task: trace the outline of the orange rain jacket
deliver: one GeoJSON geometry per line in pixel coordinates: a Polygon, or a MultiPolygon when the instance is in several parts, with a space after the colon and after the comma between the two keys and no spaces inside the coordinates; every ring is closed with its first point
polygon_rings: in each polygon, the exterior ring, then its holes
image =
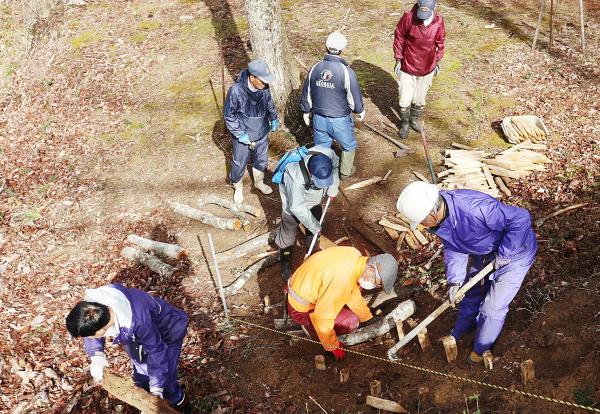
{"type": "Polygon", "coordinates": [[[357,248],[340,246],[326,249],[314,254],[303,263],[294,273],[288,283],[293,293],[290,293],[288,299],[291,306],[298,312],[307,312],[314,310],[310,315],[313,326],[325,350],[330,351],[338,348],[339,344],[334,328],[335,319],[345,305],[358,316],[361,322],[367,321],[373,317],[364,298],[362,297],[358,280],[364,271],[368,257],[362,256],[357,248]],[[304,305],[294,298],[294,294],[301,298],[305,301],[304,305]]]}

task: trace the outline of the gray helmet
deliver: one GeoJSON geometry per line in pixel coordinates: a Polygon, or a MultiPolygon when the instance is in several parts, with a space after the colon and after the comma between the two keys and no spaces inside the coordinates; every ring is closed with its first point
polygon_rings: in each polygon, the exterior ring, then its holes
{"type": "Polygon", "coordinates": [[[397,278],[398,272],[398,261],[390,254],[387,253],[374,256],[370,258],[367,263],[375,268],[377,275],[383,282],[383,288],[386,293],[391,293],[397,278]]]}

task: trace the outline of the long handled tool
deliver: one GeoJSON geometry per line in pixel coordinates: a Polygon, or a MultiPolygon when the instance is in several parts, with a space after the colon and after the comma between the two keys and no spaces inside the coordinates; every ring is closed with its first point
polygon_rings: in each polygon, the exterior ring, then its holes
{"type": "MultiPolygon", "coordinates": [[[[284,297],[284,313],[283,317],[284,321],[284,327],[287,326],[288,318],[287,305],[288,293],[286,289],[284,297]]],[[[309,249],[307,253],[304,258],[305,260],[310,256],[318,238],[318,233],[314,233],[309,249]]],[[[320,219],[319,224],[322,225],[327,211],[331,201],[331,197],[328,197],[326,203],[326,204],[320,219]]]]}
{"type": "Polygon", "coordinates": [[[429,170],[431,175],[432,183],[436,185],[436,176],[433,167],[432,161],[430,157],[428,146],[425,133],[425,128],[423,120],[421,123],[421,135],[423,143],[425,153],[428,165],[429,170]]]}
{"type": "MultiPolygon", "coordinates": [[[[208,233],[208,238],[211,251],[214,265],[216,273],[219,291],[220,296],[224,309],[224,313],[226,318],[228,318],[228,309],[223,288],[221,277],[215,252],[214,245],[211,233],[208,233]]],[[[198,240],[200,244],[200,239],[198,235],[198,240]]]]}
{"type": "MultiPolygon", "coordinates": [[[[447,309],[451,306],[449,300],[447,300],[433,312],[400,340],[398,343],[388,350],[388,359],[392,360],[396,359],[395,355],[399,349],[403,347],[422,331],[426,327],[438,317],[447,309]]],[[[494,268],[494,262],[491,262],[475,276],[469,279],[469,281],[459,289],[456,295],[457,299],[463,297],[469,289],[479,282],[491,272],[494,268]]]]}

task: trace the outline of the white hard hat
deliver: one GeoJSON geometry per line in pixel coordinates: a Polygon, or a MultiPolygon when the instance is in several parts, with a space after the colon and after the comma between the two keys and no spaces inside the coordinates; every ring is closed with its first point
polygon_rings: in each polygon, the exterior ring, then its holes
{"type": "Polygon", "coordinates": [[[424,220],[434,207],[439,198],[439,190],[436,185],[420,181],[409,183],[401,193],[398,199],[396,206],[399,212],[409,220],[412,231],[424,220]]]}
{"type": "Polygon", "coordinates": [[[338,31],[335,31],[328,36],[326,42],[326,47],[329,51],[334,53],[338,53],[345,49],[347,45],[347,40],[345,36],[338,31]]]}

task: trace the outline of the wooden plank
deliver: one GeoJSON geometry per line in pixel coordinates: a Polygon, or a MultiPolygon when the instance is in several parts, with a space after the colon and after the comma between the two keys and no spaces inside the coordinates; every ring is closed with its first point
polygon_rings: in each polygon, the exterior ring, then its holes
{"type": "Polygon", "coordinates": [[[483,166],[483,171],[488,184],[491,189],[497,192],[498,190],[495,183],[491,173],[488,166],[486,165],[483,166]]]}
{"type": "Polygon", "coordinates": [[[367,405],[377,409],[383,410],[394,413],[408,413],[408,411],[401,405],[393,401],[383,399],[369,395],[366,398],[366,403],[367,405]]]}
{"type": "Polygon", "coordinates": [[[489,169],[492,174],[504,177],[519,179],[525,175],[522,173],[513,171],[503,168],[496,166],[491,165],[489,169]]]}
{"type": "Polygon", "coordinates": [[[352,190],[362,188],[376,183],[382,180],[382,177],[378,176],[375,176],[371,178],[366,180],[364,180],[359,182],[351,185],[345,188],[345,191],[350,190],[352,190]]]}

